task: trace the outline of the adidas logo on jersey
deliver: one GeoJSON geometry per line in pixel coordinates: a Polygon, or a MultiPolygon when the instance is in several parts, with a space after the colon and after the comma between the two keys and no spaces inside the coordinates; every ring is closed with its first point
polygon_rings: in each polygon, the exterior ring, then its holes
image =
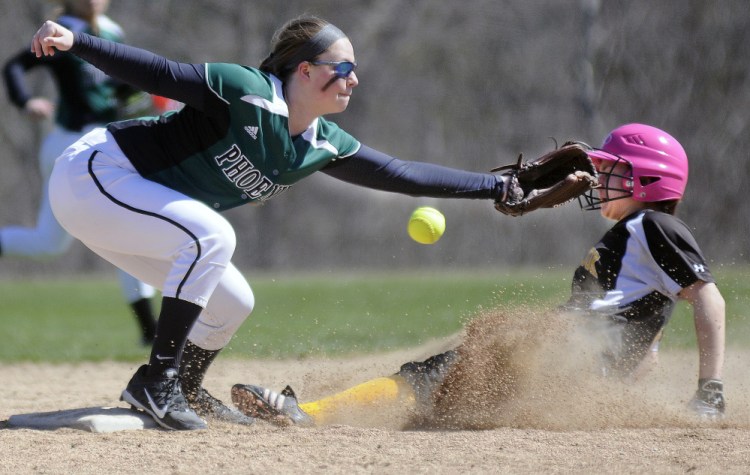
{"type": "Polygon", "coordinates": [[[245,126],[244,129],[253,140],[257,139],[257,136],[259,128],[258,126],[245,126]]]}

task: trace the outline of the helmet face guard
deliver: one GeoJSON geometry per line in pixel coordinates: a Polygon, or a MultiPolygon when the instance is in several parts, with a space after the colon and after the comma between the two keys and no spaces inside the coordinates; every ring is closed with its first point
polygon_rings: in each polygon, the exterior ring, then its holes
{"type": "MultiPolygon", "coordinates": [[[[686,188],[688,176],[688,161],[686,153],[680,143],[665,131],[648,125],[635,123],[623,125],[615,129],[608,135],[600,149],[592,150],[589,154],[598,169],[603,162],[616,162],[621,160],[630,165],[630,176],[618,183],[607,185],[610,190],[628,191],[629,194],[622,197],[630,197],[636,201],[649,203],[665,201],[680,200],[686,188]]],[[[587,206],[579,199],[583,209],[599,209],[601,203],[609,200],[598,196],[595,189],[586,196],[587,206]]],[[[600,182],[604,188],[606,180],[613,180],[611,174],[599,172],[604,177],[600,182]]]]}
{"type": "Polygon", "coordinates": [[[578,198],[580,207],[584,210],[599,210],[602,203],[633,197],[633,169],[631,164],[626,160],[621,157],[612,155],[597,149],[589,150],[589,155],[594,163],[599,173],[599,187],[589,190],[578,198]],[[626,165],[627,171],[622,174],[612,172],[616,167],[622,164],[626,165]],[[610,197],[616,194],[611,192],[617,192],[615,197],[610,197]],[[607,165],[605,172],[605,165],[607,165]]]}

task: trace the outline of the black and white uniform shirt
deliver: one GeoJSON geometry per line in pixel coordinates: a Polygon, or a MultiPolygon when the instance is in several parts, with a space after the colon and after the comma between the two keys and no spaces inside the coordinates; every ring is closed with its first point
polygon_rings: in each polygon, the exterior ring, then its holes
{"type": "Polygon", "coordinates": [[[699,281],[710,283],[715,282],[702,253],[687,225],[672,215],[652,210],[642,210],[626,217],[613,226],[591,250],[575,272],[572,285],[572,296],[567,306],[624,318],[629,323],[643,323],[655,330],[660,329],[668,322],[681,290],[699,281]]]}

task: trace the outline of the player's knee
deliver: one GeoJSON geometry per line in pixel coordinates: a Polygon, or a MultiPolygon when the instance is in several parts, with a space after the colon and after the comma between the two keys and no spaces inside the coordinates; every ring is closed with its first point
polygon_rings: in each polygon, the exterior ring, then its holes
{"type": "Polygon", "coordinates": [[[203,348],[210,350],[217,350],[226,346],[240,327],[253,311],[255,301],[252,290],[245,295],[230,302],[223,302],[221,306],[221,314],[215,314],[206,309],[194,325],[189,336],[190,340],[203,348]]]}
{"type": "Polygon", "coordinates": [[[255,303],[254,295],[249,285],[244,292],[233,295],[233,300],[227,304],[225,322],[222,331],[230,337],[235,333],[251,314],[254,309],[255,303]]]}
{"type": "Polygon", "coordinates": [[[200,239],[200,243],[203,250],[202,254],[213,262],[229,263],[236,248],[236,235],[234,229],[228,224],[222,227],[209,235],[205,236],[200,239]]]}
{"type": "Polygon", "coordinates": [[[237,320],[240,320],[240,324],[246,320],[250,316],[254,309],[255,303],[255,299],[252,290],[248,289],[247,293],[243,294],[237,303],[237,310],[236,314],[238,315],[237,320]]]}
{"type": "Polygon", "coordinates": [[[250,316],[254,309],[255,303],[254,293],[253,292],[249,285],[243,292],[234,295],[234,302],[232,302],[232,310],[230,311],[232,324],[235,330],[239,328],[242,323],[250,316]]]}

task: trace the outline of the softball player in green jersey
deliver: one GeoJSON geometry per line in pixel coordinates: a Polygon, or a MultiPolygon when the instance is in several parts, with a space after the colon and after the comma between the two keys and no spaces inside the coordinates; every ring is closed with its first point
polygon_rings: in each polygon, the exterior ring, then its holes
{"type": "Polygon", "coordinates": [[[255,307],[252,289],[231,261],[236,242],[234,230],[219,212],[241,205],[266,201],[317,171],[359,186],[417,196],[496,200],[504,191],[503,177],[396,159],[368,147],[322,116],[345,111],[358,83],[354,50],[348,38],[332,24],[314,17],[301,17],[288,22],[273,36],[271,53],[258,69],[235,64],[181,64],[146,51],[69,30],[53,22],[46,22],[32,39],[32,50],[38,57],[69,51],[114,77],[146,91],[185,103],[183,110],[159,116],[115,123],[90,133],[67,149],[58,159],[49,186],[54,213],[65,229],[102,257],[163,291],[162,307],[150,360],[138,370],[122,393],[123,400],[151,415],[162,427],[179,430],[206,428],[205,416],[249,424],[254,420],[226,406],[201,388],[208,366],[255,307]]]}
{"type": "MultiPolygon", "coordinates": [[[[26,48],[6,62],[4,70],[4,79],[10,100],[34,119],[47,120],[54,115],[55,125],[41,145],[39,159],[42,189],[35,227],[7,226],[0,229],[0,255],[40,258],[60,256],[70,248],[73,239],[57,222],[50,207],[47,184],[56,158],[70,145],[86,133],[116,119],[118,112],[118,96],[136,96],[137,90],[113,80],[91,65],[70,54],[62,54],[52,57],[38,58],[26,48]],[[50,72],[58,87],[59,97],[57,105],[46,98],[33,96],[26,82],[26,71],[42,66],[50,72]]],[[[109,2],[105,0],[72,0],[62,2],[62,12],[57,21],[71,30],[84,32],[119,42],[123,40],[123,32],[120,26],[104,15],[109,2]]],[[[153,339],[156,324],[151,305],[151,299],[155,293],[154,289],[121,270],[119,278],[123,295],[137,317],[144,344],[150,344],[153,339]]]]}

